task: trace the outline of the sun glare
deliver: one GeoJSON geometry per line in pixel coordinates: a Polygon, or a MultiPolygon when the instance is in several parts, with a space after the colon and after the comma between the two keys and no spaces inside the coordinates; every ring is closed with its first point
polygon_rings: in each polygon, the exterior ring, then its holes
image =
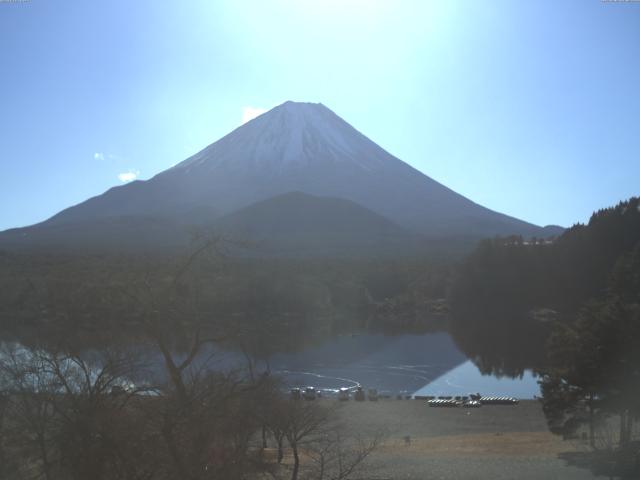
{"type": "Polygon", "coordinates": [[[387,14],[389,14],[393,3],[385,0],[305,0],[301,1],[283,0],[282,5],[297,16],[305,17],[311,19],[315,22],[340,23],[345,21],[352,22],[354,27],[360,24],[365,24],[376,23],[383,20],[387,14]]]}

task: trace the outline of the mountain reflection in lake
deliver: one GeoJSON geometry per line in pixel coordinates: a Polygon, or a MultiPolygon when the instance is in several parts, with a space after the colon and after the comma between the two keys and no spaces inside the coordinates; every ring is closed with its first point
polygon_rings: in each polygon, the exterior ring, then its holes
{"type": "Polygon", "coordinates": [[[329,341],[320,346],[292,354],[279,354],[272,359],[272,370],[284,376],[289,385],[311,385],[321,388],[351,387],[361,384],[367,388],[375,388],[392,392],[405,391],[410,393],[465,361],[465,356],[457,349],[448,335],[443,333],[425,335],[400,335],[396,336],[368,335],[343,336],[329,341]]]}
{"type": "MultiPolygon", "coordinates": [[[[521,398],[532,398],[540,392],[534,377],[527,373],[522,379],[500,379],[490,376],[483,376],[471,361],[457,348],[449,335],[444,332],[420,335],[345,335],[327,341],[318,346],[308,348],[299,352],[275,354],[270,360],[272,374],[281,375],[289,386],[314,386],[320,389],[334,390],[343,387],[353,387],[360,384],[366,388],[374,388],[394,394],[402,392],[424,395],[461,395],[478,392],[487,395],[509,395],[521,398]]],[[[221,364],[242,366],[242,356],[227,351],[221,364]]],[[[264,372],[265,366],[259,363],[255,373],[264,372]]]]}
{"type": "MultiPolygon", "coordinates": [[[[377,388],[380,392],[424,395],[464,395],[477,392],[487,395],[507,395],[519,398],[532,398],[540,393],[536,380],[529,372],[520,379],[499,378],[482,375],[474,364],[457,348],[449,335],[443,332],[419,335],[398,335],[392,336],[367,334],[340,336],[294,353],[281,353],[273,355],[269,361],[272,374],[281,376],[289,387],[300,386],[311,386],[328,391],[361,385],[366,388],[377,388]]],[[[240,352],[215,349],[203,353],[202,358],[214,358],[211,368],[221,370],[246,369],[246,359],[240,352]]],[[[163,375],[162,360],[152,347],[147,347],[151,365],[155,365],[152,376],[163,375]]],[[[262,374],[266,369],[266,363],[259,363],[253,367],[256,375],[262,374]]],[[[91,363],[91,351],[82,355],[91,363]]]]}
{"type": "Polygon", "coordinates": [[[536,379],[531,372],[525,372],[522,378],[510,378],[504,377],[500,378],[490,375],[482,375],[472,361],[469,360],[430,382],[415,392],[415,395],[466,395],[470,393],[480,393],[486,396],[510,396],[521,399],[529,399],[540,395],[540,389],[536,379]]]}

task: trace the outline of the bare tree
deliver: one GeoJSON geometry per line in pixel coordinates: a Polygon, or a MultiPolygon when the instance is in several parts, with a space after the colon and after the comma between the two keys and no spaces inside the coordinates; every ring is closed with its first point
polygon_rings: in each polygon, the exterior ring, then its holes
{"type": "Polygon", "coordinates": [[[300,400],[290,400],[280,393],[271,399],[268,405],[267,425],[269,430],[278,443],[278,465],[283,460],[282,440],[286,439],[293,457],[293,463],[290,473],[291,480],[302,478],[306,480],[348,480],[361,472],[370,456],[379,446],[385,437],[384,431],[353,435],[346,431],[345,426],[339,423],[337,411],[325,402],[311,402],[300,400]]]}
{"type": "MultiPolygon", "coordinates": [[[[99,263],[105,270],[79,262],[28,288],[30,315],[41,318],[42,325],[60,325],[52,330],[60,334],[44,348],[15,347],[0,356],[0,373],[7,381],[4,395],[0,391],[0,459],[17,459],[14,466],[3,460],[1,478],[129,480],[169,479],[204,480],[253,477],[262,473],[282,474],[286,440],[294,456],[291,479],[314,474],[314,464],[333,465],[337,451],[344,467],[360,457],[326,434],[330,411],[322,405],[288,401],[271,375],[262,375],[217,371],[212,366],[210,343],[239,347],[248,357],[250,366],[263,361],[268,371],[268,357],[290,333],[291,318],[307,318],[308,301],[301,301],[296,293],[284,301],[279,290],[247,300],[246,289],[239,289],[237,274],[223,278],[226,289],[218,289],[218,262],[222,256],[223,238],[207,238],[186,257],[138,258],[129,263],[99,263]],[[138,389],[146,367],[135,353],[150,342],[160,358],[164,374],[152,388],[138,389]],[[257,446],[260,430],[264,449],[269,431],[278,445],[278,463],[268,463],[257,446]],[[133,331],[132,350],[98,346],[119,344],[133,331]],[[79,265],[84,273],[76,283],[70,273],[79,265]],[[99,342],[93,343],[92,331],[99,331],[99,342]],[[75,332],[72,341],[64,341],[68,331],[75,332]],[[123,326],[122,332],[113,332],[115,325],[123,326]],[[270,305],[266,321],[263,306],[270,305]],[[236,292],[232,302],[228,292],[236,292]],[[238,313],[244,320],[238,326],[238,313]]],[[[351,468],[337,469],[348,476],[351,468]]]]}
{"type": "Polygon", "coordinates": [[[139,391],[133,387],[129,375],[141,370],[132,352],[111,351],[93,355],[91,361],[78,355],[32,350],[21,347],[4,348],[0,368],[9,385],[7,410],[11,417],[10,426],[15,455],[22,460],[19,469],[22,473],[28,472],[29,477],[50,480],[57,478],[94,479],[109,478],[136,479],[149,478],[142,470],[146,464],[130,454],[136,449],[130,448],[136,438],[136,430],[131,429],[133,417],[129,404],[139,391]]]}
{"type": "Polygon", "coordinates": [[[0,478],[9,478],[9,471],[10,467],[7,461],[8,457],[6,453],[5,443],[7,440],[7,422],[6,422],[10,391],[8,384],[9,383],[4,371],[0,368],[0,478]]]}
{"type": "Polygon", "coordinates": [[[202,274],[223,257],[226,240],[220,237],[202,237],[199,245],[186,256],[163,268],[159,268],[155,265],[146,272],[141,269],[122,285],[122,295],[131,305],[143,327],[144,335],[153,342],[162,358],[166,374],[166,380],[160,389],[161,397],[157,404],[158,431],[167,453],[166,473],[169,477],[194,480],[209,478],[239,478],[252,467],[248,453],[249,445],[258,425],[256,402],[265,385],[253,379],[250,383],[234,372],[228,373],[216,372],[210,363],[212,358],[206,345],[219,343],[226,338],[227,332],[217,317],[215,284],[203,280],[212,276],[202,274]]]}
{"type": "Polygon", "coordinates": [[[346,436],[335,425],[328,429],[307,447],[307,454],[312,461],[305,478],[312,480],[347,480],[360,472],[365,466],[365,462],[378,447],[385,436],[382,432],[376,432],[372,437],[356,436],[346,436]]]}
{"type": "Polygon", "coordinates": [[[51,393],[57,391],[58,387],[56,380],[43,374],[45,367],[40,357],[29,351],[14,345],[6,345],[2,350],[0,368],[6,383],[7,393],[5,399],[5,433],[11,440],[11,447],[7,452],[10,456],[21,459],[15,467],[16,475],[22,470],[29,468],[35,478],[51,479],[58,459],[54,445],[54,432],[55,417],[51,401],[51,393]]]}
{"type": "Polygon", "coordinates": [[[279,409],[272,423],[277,425],[276,429],[280,430],[284,435],[292,451],[294,460],[291,480],[297,480],[300,468],[300,450],[303,445],[312,441],[314,437],[321,433],[322,429],[327,423],[329,416],[329,409],[315,402],[295,401],[291,401],[281,404],[279,409]]]}

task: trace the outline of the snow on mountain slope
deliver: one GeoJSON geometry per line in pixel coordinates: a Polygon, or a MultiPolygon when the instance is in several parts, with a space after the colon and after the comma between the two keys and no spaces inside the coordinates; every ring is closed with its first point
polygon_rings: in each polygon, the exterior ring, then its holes
{"type": "Polygon", "coordinates": [[[320,104],[286,102],[273,110],[254,119],[192,157],[175,166],[172,170],[180,171],[187,175],[194,169],[201,167],[209,169],[223,168],[232,171],[258,171],[271,175],[281,174],[293,166],[301,167],[328,161],[340,164],[350,164],[366,171],[379,169],[384,161],[382,150],[327,108],[320,104]]]}
{"type": "Polygon", "coordinates": [[[379,214],[404,227],[430,237],[457,237],[477,238],[496,235],[516,234],[543,236],[543,230],[539,227],[482,207],[440,184],[382,149],[322,104],[287,102],[245,124],[193,156],[147,181],[137,181],[115,188],[59,213],[43,224],[54,225],[91,221],[102,218],[142,216],[167,219],[180,224],[210,224],[214,219],[268,198],[295,191],[317,196],[342,198],[356,203],[379,214]]]}

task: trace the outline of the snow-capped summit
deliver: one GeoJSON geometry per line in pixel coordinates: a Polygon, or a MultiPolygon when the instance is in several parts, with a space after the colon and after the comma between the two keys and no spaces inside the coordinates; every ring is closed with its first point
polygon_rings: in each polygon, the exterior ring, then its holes
{"type": "MultiPolygon", "coordinates": [[[[286,102],[248,122],[186,160],[146,181],[136,181],[117,187],[61,212],[40,225],[64,239],[66,225],[72,225],[78,231],[97,222],[105,232],[123,223],[137,225],[145,232],[168,225],[212,224],[215,220],[256,203],[291,192],[347,200],[386,218],[404,229],[429,237],[477,238],[498,235],[517,234],[542,237],[557,233],[487,209],[454,192],[385,151],[322,104],[286,102]]],[[[25,228],[12,235],[27,235],[35,231],[25,228]]],[[[148,233],[150,243],[160,236],[148,233]]],[[[268,204],[272,211],[277,202],[268,204]]]]}
{"type": "Polygon", "coordinates": [[[245,170],[260,171],[268,175],[279,174],[292,167],[309,165],[315,163],[350,163],[364,170],[373,170],[380,168],[387,154],[379,147],[361,134],[329,109],[320,103],[306,103],[287,101],[252,120],[190,158],[175,166],[174,169],[189,172],[191,168],[205,167],[211,169],[217,168],[240,171],[245,170]]]}

